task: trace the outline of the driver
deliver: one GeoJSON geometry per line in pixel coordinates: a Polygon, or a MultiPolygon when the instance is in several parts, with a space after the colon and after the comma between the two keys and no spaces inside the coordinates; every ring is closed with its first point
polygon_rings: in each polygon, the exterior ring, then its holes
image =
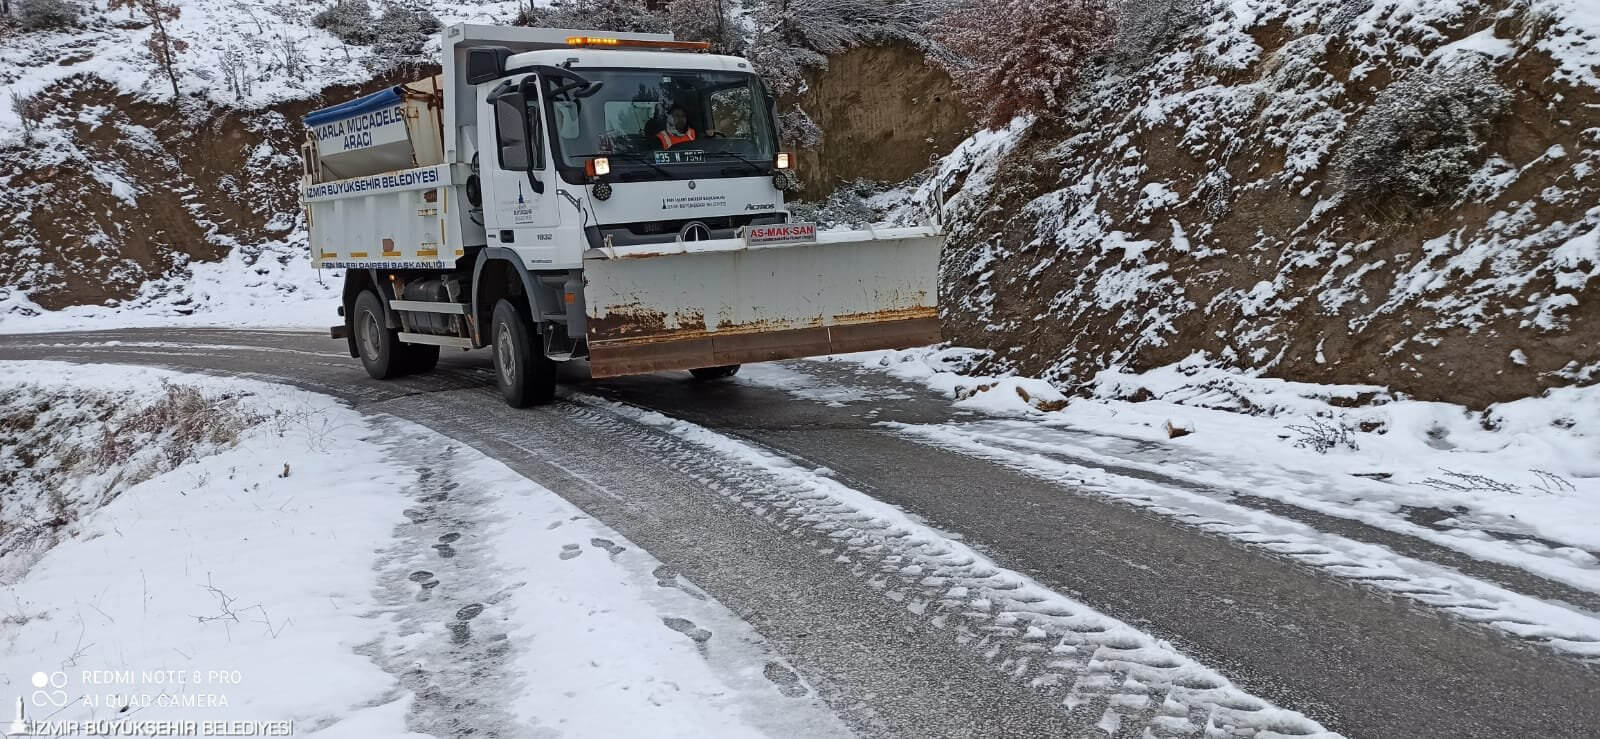
{"type": "Polygon", "coordinates": [[[663,150],[672,148],[679,145],[694,142],[697,138],[697,134],[693,127],[689,125],[686,109],[681,105],[675,105],[670,109],[666,127],[655,135],[663,150]]]}

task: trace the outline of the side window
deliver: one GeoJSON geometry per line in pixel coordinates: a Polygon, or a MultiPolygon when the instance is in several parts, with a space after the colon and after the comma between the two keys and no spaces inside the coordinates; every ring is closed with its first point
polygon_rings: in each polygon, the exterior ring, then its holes
{"type": "Polygon", "coordinates": [[[497,142],[499,151],[499,163],[501,168],[508,171],[526,171],[530,169],[529,150],[526,137],[527,131],[524,115],[524,105],[522,96],[518,94],[506,94],[497,98],[495,104],[497,142]]]}

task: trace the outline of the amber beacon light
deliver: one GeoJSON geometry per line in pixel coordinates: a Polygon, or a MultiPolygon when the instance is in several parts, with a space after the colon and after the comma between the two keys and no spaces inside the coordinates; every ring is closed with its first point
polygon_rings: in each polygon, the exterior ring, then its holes
{"type": "Polygon", "coordinates": [[[567,38],[567,45],[571,47],[590,48],[624,48],[699,51],[708,51],[711,43],[703,41],[662,41],[623,39],[612,37],[574,36],[567,38]]]}

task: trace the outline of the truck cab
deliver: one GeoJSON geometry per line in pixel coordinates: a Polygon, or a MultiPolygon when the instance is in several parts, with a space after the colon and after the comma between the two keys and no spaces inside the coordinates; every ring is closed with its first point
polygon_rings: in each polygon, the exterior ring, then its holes
{"type": "Polygon", "coordinates": [[[506,54],[496,49],[475,49],[469,59],[484,65],[476,89],[478,101],[477,153],[488,242],[515,249],[528,264],[576,267],[587,249],[737,238],[748,226],[785,223],[784,189],[792,186],[791,157],[779,151],[773,102],[747,62],[731,57],[694,53],[581,48],[506,54]],[[492,166],[484,167],[485,151],[492,157],[492,166]]]}

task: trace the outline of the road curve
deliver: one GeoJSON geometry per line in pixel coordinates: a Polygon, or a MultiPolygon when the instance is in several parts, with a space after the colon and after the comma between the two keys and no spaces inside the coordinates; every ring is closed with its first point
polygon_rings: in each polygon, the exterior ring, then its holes
{"type": "MultiPolygon", "coordinates": [[[[337,341],[291,332],[151,329],[0,337],[0,360],[50,359],[81,362],[149,364],[283,382],[343,399],[362,410],[412,420],[479,449],[559,494],[627,537],[739,614],[806,676],[835,710],[863,734],[889,736],[1096,736],[1183,735],[1164,732],[1159,695],[1117,727],[1103,725],[1104,705],[1128,699],[1127,684],[1087,706],[1067,705],[1037,664],[1027,667],[1025,642],[991,627],[983,650],[958,642],[889,594],[900,592],[839,563],[853,555],[803,531],[774,497],[740,497],[780,484],[614,411],[612,403],[654,411],[818,469],[840,484],[892,504],[990,557],[996,564],[1166,641],[1258,698],[1313,719],[1330,731],[1356,737],[1592,737],[1600,734],[1600,677],[1595,667],[1506,636],[1146,510],[917,442],[884,428],[882,421],[935,425],[976,420],[939,397],[880,376],[806,362],[790,366],[872,399],[840,406],[749,383],[691,383],[674,374],[570,383],[557,404],[519,412],[500,403],[483,352],[447,355],[434,373],[390,382],[371,381],[337,341]]],[[[1273,511],[1538,597],[1557,598],[1587,612],[1598,596],[1469,559],[1405,537],[1294,510],[1273,511]]]]}

